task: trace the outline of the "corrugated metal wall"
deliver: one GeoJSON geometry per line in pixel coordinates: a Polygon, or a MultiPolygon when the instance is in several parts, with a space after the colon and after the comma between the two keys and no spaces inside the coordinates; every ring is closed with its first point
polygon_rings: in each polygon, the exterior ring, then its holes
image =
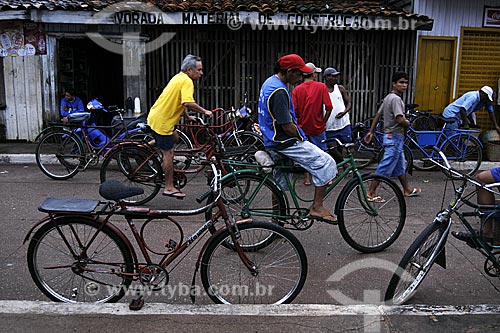
{"type": "Polygon", "coordinates": [[[432,31],[420,31],[418,35],[441,36],[459,36],[461,27],[482,27],[484,8],[486,6],[498,7],[500,4],[499,0],[478,0],[474,1],[466,0],[414,0],[414,8],[413,12],[434,18],[434,23],[432,31]]]}
{"type": "MultiPolygon", "coordinates": [[[[395,70],[403,70],[413,74],[416,31],[319,31],[313,34],[306,31],[253,31],[249,29],[234,31],[212,27],[188,29],[184,28],[168,29],[176,32],[174,39],[160,49],[147,55],[148,81],[148,106],[152,105],[170,78],[179,71],[181,62],[185,55],[192,53],[203,57],[204,78],[197,83],[196,98],[199,103],[207,108],[238,106],[246,90],[248,92],[250,108],[255,110],[261,83],[273,73],[274,64],[280,55],[295,53],[323,68],[336,67],[342,74],[342,82],[350,94],[353,102],[353,121],[358,121],[373,115],[376,111],[377,104],[390,89],[390,77],[395,70]]],[[[149,35],[153,39],[166,30],[149,30],[149,35]]],[[[405,99],[410,103],[413,98],[411,91],[405,99]]]]}
{"type": "MultiPolygon", "coordinates": [[[[484,85],[489,85],[496,91],[498,81],[500,78],[500,64],[498,55],[500,54],[500,31],[493,29],[481,29],[463,29],[461,41],[460,60],[460,65],[458,77],[457,97],[466,92],[479,89],[484,85]]],[[[491,129],[492,125],[486,111],[481,111],[476,113],[478,123],[482,129],[491,129]]]]}

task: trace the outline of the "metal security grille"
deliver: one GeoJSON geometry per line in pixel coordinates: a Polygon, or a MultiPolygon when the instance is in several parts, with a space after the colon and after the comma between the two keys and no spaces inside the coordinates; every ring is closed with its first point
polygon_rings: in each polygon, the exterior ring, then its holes
{"type": "MultiPolygon", "coordinates": [[[[462,28],[461,51],[458,83],[457,96],[461,96],[463,93],[474,90],[479,90],[482,86],[487,85],[491,86],[494,91],[498,91],[497,83],[500,77],[500,63],[497,58],[500,53],[500,31],[491,29],[469,28],[462,28]]],[[[487,112],[482,110],[476,113],[478,125],[484,130],[492,128],[490,122],[487,112]]]]}
{"type": "MultiPolygon", "coordinates": [[[[239,106],[245,92],[248,92],[249,106],[252,110],[256,110],[260,87],[263,81],[273,73],[274,64],[280,56],[290,53],[297,53],[320,68],[335,67],[342,73],[341,81],[351,96],[353,107],[351,118],[353,122],[360,121],[375,114],[379,102],[391,89],[390,79],[393,71],[402,70],[412,75],[414,62],[416,31],[351,31],[335,30],[311,32],[305,31],[287,31],[281,28],[275,31],[258,31],[245,27],[236,31],[214,27],[195,28],[191,29],[172,27],[167,30],[177,34],[168,44],[156,51],[146,55],[148,76],[148,106],[152,105],[172,76],[179,71],[181,62],[184,56],[190,53],[203,57],[204,77],[197,84],[195,97],[200,104],[207,108],[239,106]]],[[[148,34],[152,40],[166,30],[150,28],[148,34]]],[[[414,98],[410,88],[404,100],[410,103],[414,98]]],[[[319,80],[323,79],[320,74],[319,80]]]]}

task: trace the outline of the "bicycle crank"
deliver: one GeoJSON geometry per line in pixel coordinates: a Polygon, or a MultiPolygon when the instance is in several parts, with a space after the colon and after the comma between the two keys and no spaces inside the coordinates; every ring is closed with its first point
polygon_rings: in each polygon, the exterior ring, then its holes
{"type": "Polygon", "coordinates": [[[311,227],[314,221],[314,220],[309,218],[308,216],[309,210],[305,209],[297,209],[292,215],[290,222],[293,226],[295,228],[298,230],[305,230],[311,227]]]}
{"type": "Polygon", "coordinates": [[[174,187],[178,189],[179,190],[185,187],[187,183],[187,178],[185,174],[177,172],[174,172],[174,177],[173,181],[174,183],[174,187]]]}
{"type": "Polygon", "coordinates": [[[141,284],[155,291],[161,290],[169,281],[169,276],[166,270],[162,267],[154,264],[150,264],[145,266],[139,265],[139,280],[141,284]]]}

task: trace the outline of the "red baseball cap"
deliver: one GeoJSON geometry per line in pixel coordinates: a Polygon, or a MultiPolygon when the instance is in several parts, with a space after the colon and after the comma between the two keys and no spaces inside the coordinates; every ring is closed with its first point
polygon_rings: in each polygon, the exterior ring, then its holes
{"type": "Polygon", "coordinates": [[[295,54],[288,54],[278,59],[278,63],[281,69],[290,70],[299,70],[304,73],[311,73],[315,70],[306,65],[304,60],[299,55],[295,54]]]}

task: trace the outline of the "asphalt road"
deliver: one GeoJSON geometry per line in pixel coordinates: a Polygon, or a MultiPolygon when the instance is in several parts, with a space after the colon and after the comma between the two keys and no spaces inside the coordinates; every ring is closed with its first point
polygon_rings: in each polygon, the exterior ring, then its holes
{"type": "MultiPolygon", "coordinates": [[[[275,327],[279,331],[294,327],[300,331],[341,331],[348,329],[359,331],[394,331],[412,329],[416,331],[427,327],[424,321],[438,330],[454,327],[460,330],[469,327],[494,327],[500,317],[489,312],[480,320],[473,316],[473,311],[466,316],[460,312],[442,316],[427,312],[410,320],[389,312],[366,327],[365,317],[347,313],[347,318],[341,312],[381,300],[392,273],[391,269],[398,263],[404,252],[417,235],[431,222],[435,214],[451,197],[451,185],[440,172],[415,172],[409,182],[414,186],[422,188],[422,196],[407,199],[407,221],[401,236],[391,247],[380,253],[369,255],[360,253],[349,247],[335,226],[319,223],[304,231],[294,231],[306,250],[309,263],[308,277],[304,288],[292,306],[303,305],[302,310],[316,304],[322,309],[339,306],[335,311],[308,316],[292,307],[284,323],[278,319],[287,314],[282,312],[285,307],[280,308],[275,316],[263,315],[269,320],[251,324],[255,312],[241,312],[238,322],[260,332],[275,327]]],[[[49,179],[39,171],[36,165],[29,164],[23,165],[2,164],[0,168],[0,221],[2,228],[0,235],[0,300],[9,301],[49,301],[32,282],[26,263],[27,245],[22,243],[25,235],[33,223],[45,215],[36,209],[44,197],[98,198],[98,169],[87,170],[66,181],[56,181],[49,179]]],[[[455,309],[463,309],[486,304],[497,305],[500,294],[500,279],[486,276],[483,269],[484,259],[477,251],[454,239],[450,239],[447,246],[447,270],[435,265],[418,291],[408,304],[414,311],[418,307],[429,309],[437,307],[451,307],[455,309]]],[[[166,292],[148,297],[147,304],[160,303],[170,305],[189,306],[191,302],[185,291],[193,276],[195,257],[201,247],[197,246],[171,273],[169,287],[166,292]]],[[[44,315],[32,310],[13,314],[14,303],[0,301],[0,316],[13,325],[21,317],[37,316],[51,323],[46,329],[64,329],[79,327],[78,318],[72,319],[71,324],[52,315],[44,315]]],[[[220,315],[216,324],[210,320],[211,316],[197,315],[183,314],[178,317],[167,317],[173,325],[171,330],[182,330],[184,323],[181,318],[195,318],[193,328],[206,327],[243,331],[242,326],[235,325],[231,317],[220,315]]],[[[149,204],[154,207],[179,207],[194,205],[194,197],[206,190],[204,177],[200,174],[197,178],[191,178],[185,190],[190,197],[183,201],[158,197],[149,204]]],[[[181,218],[188,234],[201,224],[203,216],[181,218]]],[[[217,313],[215,309],[210,310],[211,302],[202,292],[195,302],[210,313],[217,313]]],[[[147,322],[141,331],[154,327],[146,319],[159,314],[155,312],[141,317],[147,322]]],[[[110,320],[116,324],[105,327],[132,328],[136,323],[135,319],[129,326],[110,320]]],[[[98,318],[99,314],[87,314],[85,318],[98,318]]],[[[133,296],[126,296],[122,301],[127,304],[133,296]]],[[[113,221],[124,228],[120,220],[113,221]]],[[[461,227],[457,224],[453,226],[457,231],[461,227]]],[[[201,289],[201,282],[198,276],[197,282],[201,289]]],[[[159,236],[155,230],[152,237],[159,236]]],[[[13,326],[22,330],[24,326],[13,326]]],[[[93,322],[88,328],[95,327],[93,322]]]]}

